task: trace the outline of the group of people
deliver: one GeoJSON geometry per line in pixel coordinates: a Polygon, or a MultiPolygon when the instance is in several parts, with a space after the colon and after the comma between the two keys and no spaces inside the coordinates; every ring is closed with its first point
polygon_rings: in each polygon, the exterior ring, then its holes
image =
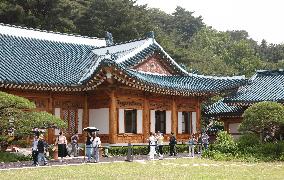
{"type": "Polygon", "coordinates": [[[208,149],[209,141],[209,137],[207,133],[205,132],[201,134],[191,134],[190,138],[189,139],[189,156],[194,157],[195,151],[195,146],[197,146],[197,151],[199,155],[200,153],[201,155],[202,151],[203,146],[205,150],[208,149]]]}
{"type": "MultiPolygon", "coordinates": [[[[33,165],[37,166],[38,165],[42,162],[43,162],[43,165],[47,165],[48,163],[46,156],[46,154],[48,151],[49,144],[45,141],[44,136],[43,134],[39,135],[39,133],[35,133],[34,139],[32,145],[32,151],[33,165]]],[[[58,137],[56,138],[55,142],[55,146],[57,146],[58,152],[58,157],[62,158],[60,160],[61,163],[63,161],[64,157],[69,156],[73,153],[74,157],[78,156],[78,142],[79,138],[77,130],[74,135],[71,137],[71,141],[72,149],[70,153],[68,153],[67,147],[68,143],[67,139],[64,135],[63,132],[60,132],[58,137]]]]}
{"type": "Polygon", "coordinates": [[[44,139],[44,136],[42,135],[39,136],[38,134],[34,136],[34,140],[32,144],[32,151],[33,165],[38,166],[43,160],[44,165],[47,165],[47,160],[45,154],[45,153],[47,149],[48,145],[44,139]]]}
{"type": "MultiPolygon", "coordinates": [[[[197,146],[197,153],[200,154],[202,153],[202,149],[208,149],[209,141],[209,137],[207,133],[205,132],[201,134],[191,134],[188,144],[189,144],[189,156],[194,157],[195,151],[195,146],[197,146]]],[[[155,134],[154,133],[150,133],[150,136],[148,140],[149,142],[149,157],[150,159],[154,159],[155,155],[159,155],[159,159],[163,159],[163,154],[164,137],[162,133],[160,132],[159,132],[155,134]]],[[[176,151],[176,147],[177,141],[175,136],[173,132],[172,131],[171,135],[168,140],[169,140],[169,144],[170,156],[176,156],[177,152],[176,151]]]]}
{"type": "MultiPolygon", "coordinates": [[[[64,157],[69,156],[73,153],[74,157],[78,156],[78,145],[79,137],[77,131],[71,138],[72,151],[68,154],[67,147],[68,142],[67,139],[61,131],[56,139],[55,145],[57,145],[58,151],[58,157],[61,157],[60,162],[63,162],[64,157]]],[[[47,152],[48,146],[47,142],[44,139],[44,135],[35,135],[34,140],[32,145],[32,149],[33,165],[38,165],[43,162],[43,165],[47,165],[48,162],[45,153],[47,152]]],[[[92,157],[94,158],[94,162],[99,162],[99,149],[101,146],[101,141],[96,132],[92,133],[88,131],[86,141],[86,150],[87,162],[91,161],[92,157]]],[[[158,131],[156,134],[150,132],[149,143],[149,158],[154,160],[155,155],[159,155],[159,159],[163,159],[163,155],[164,137],[163,133],[158,131]]],[[[202,148],[207,149],[209,144],[209,136],[205,133],[200,134],[191,134],[188,144],[189,144],[189,156],[194,157],[195,151],[195,146],[197,146],[197,151],[200,155],[202,152],[202,148]]],[[[171,135],[168,140],[169,140],[169,144],[170,156],[176,156],[176,147],[177,141],[173,132],[171,135]]]]}
{"type": "MultiPolygon", "coordinates": [[[[158,155],[159,157],[159,159],[163,159],[163,154],[164,154],[163,150],[164,142],[164,137],[163,133],[162,133],[158,131],[157,134],[155,134],[151,132],[150,135],[149,140],[148,138],[149,144],[149,157],[150,159],[154,159],[155,155],[158,155]]],[[[177,143],[176,138],[174,135],[174,133],[171,133],[171,136],[169,137],[170,155],[171,156],[176,156],[176,149],[175,147],[177,143]]]]}

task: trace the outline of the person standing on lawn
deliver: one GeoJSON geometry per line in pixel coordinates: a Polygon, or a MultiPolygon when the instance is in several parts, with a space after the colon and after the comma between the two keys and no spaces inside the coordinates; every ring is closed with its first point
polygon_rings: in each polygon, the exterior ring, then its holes
{"type": "Polygon", "coordinates": [[[163,159],[163,145],[164,137],[162,133],[158,131],[157,140],[158,149],[159,159],[163,159]]]}
{"type": "Polygon", "coordinates": [[[76,130],[74,135],[71,137],[71,141],[72,149],[70,154],[74,153],[73,154],[75,158],[76,157],[78,156],[78,144],[79,138],[78,131],[76,130]]]}
{"type": "Polygon", "coordinates": [[[198,154],[201,154],[202,152],[202,139],[201,134],[199,134],[197,140],[198,154]]]}
{"type": "Polygon", "coordinates": [[[191,137],[189,139],[189,155],[190,157],[194,157],[194,150],[196,142],[195,135],[196,134],[191,134],[191,137]]]}
{"type": "Polygon", "coordinates": [[[33,165],[35,165],[35,167],[38,163],[38,136],[36,135],[35,134],[34,139],[32,145],[32,151],[33,165]]]}
{"type": "Polygon", "coordinates": [[[38,154],[38,166],[41,162],[42,160],[44,163],[44,165],[48,165],[46,164],[48,163],[46,158],[45,156],[45,152],[47,149],[48,145],[44,139],[44,137],[45,136],[41,135],[39,137],[38,146],[37,144],[38,154]]]}
{"type": "Polygon", "coordinates": [[[207,133],[205,131],[202,135],[202,142],[204,146],[204,149],[207,150],[208,149],[209,141],[209,137],[207,133]]]}
{"type": "Polygon", "coordinates": [[[86,144],[86,149],[85,147],[86,151],[86,153],[88,160],[87,158],[87,162],[90,162],[92,153],[92,138],[90,133],[88,131],[87,135],[86,144]]]}
{"type": "Polygon", "coordinates": [[[94,155],[95,163],[99,162],[99,148],[101,145],[101,141],[99,137],[98,136],[97,132],[96,131],[93,135],[93,141],[92,143],[94,151],[94,155]]]}
{"type": "Polygon", "coordinates": [[[150,135],[149,139],[150,145],[150,149],[149,156],[150,160],[153,160],[156,153],[155,148],[156,150],[156,139],[154,135],[155,134],[151,132],[150,135]]]}
{"type": "Polygon", "coordinates": [[[59,135],[56,139],[55,145],[58,145],[58,157],[61,157],[60,162],[62,162],[64,158],[65,157],[66,157],[68,153],[67,152],[67,140],[62,131],[59,134],[59,135]]]}
{"type": "Polygon", "coordinates": [[[170,156],[174,156],[172,155],[176,156],[176,147],[177,141],[175,136],[173,132],[171,132],[171,135],[169,140],[170,142],[169,141],[170,151],[170,156]]]}

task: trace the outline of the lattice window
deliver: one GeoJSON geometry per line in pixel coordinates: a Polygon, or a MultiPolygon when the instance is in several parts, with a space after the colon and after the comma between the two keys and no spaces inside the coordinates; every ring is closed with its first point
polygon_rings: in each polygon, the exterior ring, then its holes
{"type": "Polygon", "coordinates": [[[76,121],[76,112],[74,110],[70,110],[69,113],[69,124],[70,122],[69,130],[71,134],[74,134],[77,128],[76,125],[77,124],[76,121]]]}
{"type": "Polygon", "coordinates": [[[77,112],[76,109],[64,109],[63,112],[63,117],[64,123],[65,121],[68,125],[68,128],[64,130],[67,132],[71,135],[74,134],[77,129],[78,120],[78,116],[76,112],[77,112]]]}

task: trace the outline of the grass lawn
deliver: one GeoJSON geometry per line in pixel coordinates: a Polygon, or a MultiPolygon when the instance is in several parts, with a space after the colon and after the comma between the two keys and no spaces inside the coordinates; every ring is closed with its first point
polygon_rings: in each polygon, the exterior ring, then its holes
{"type": "Polygon", "coordinates": [[[269,163],[254,163],[232,162],[233,161],[225,162],[215,161],[200,159],[178,159],[174,160],[147,161],[143,162],[121,162],[105,164],[84,164],[77,166],[48,167],[28,169],[0,171],[0,180],[7,179],[53,179],[162,179],[166,180],[171,179],[274,179],[284,179],[284,163],[277,162],[269,163]]]}

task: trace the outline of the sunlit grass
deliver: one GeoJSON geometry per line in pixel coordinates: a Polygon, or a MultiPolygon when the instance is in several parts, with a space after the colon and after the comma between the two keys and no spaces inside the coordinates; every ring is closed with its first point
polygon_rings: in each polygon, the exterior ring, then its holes
{"type": "Polygon", "coordinates": [[[275,163],[253,163],[233,162],[231,161],[227,162],[215,161],[200,159],[175,159],[177,160],[145,161],[144,163],[134,162],[122,162],[106,164],[83,164],[78,166],[48,167],[32,169],[11,170],[7,171],[0,171],[0,179],[284,179],[284,163],[279,162],[275,163]]]}

